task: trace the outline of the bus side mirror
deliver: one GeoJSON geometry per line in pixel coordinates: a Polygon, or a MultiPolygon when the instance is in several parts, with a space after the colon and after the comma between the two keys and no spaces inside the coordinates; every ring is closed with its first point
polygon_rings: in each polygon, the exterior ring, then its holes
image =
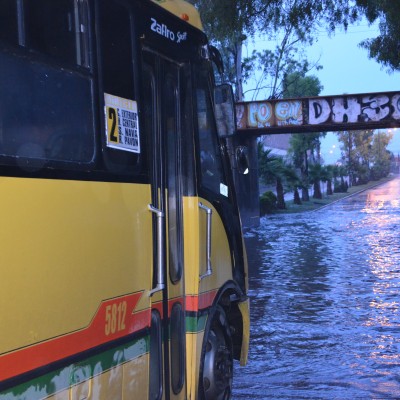
{"type": "Polygon", "coordinates": [[[221,54],[216,47],[210,45],[209,48],[209,50],[212,62],[214,63],[220,75],[223,75],[224,71],[224,67],[223,60],[221,54]]]}
{"type": "Polygon", "coordinates": [[[217,126],[218,134],[220,137],[231,136],[236,132],[236,115],[235,111],[233,91],[231,86],[227,84],[223,84],[214,88],[214,102],[215,114],[217,126]]]}
{"type": "Polygon", "coordinates": [[[239,174],[246,175],[249,173],[249,167],[248,150],[246,146],[238,146],[236,149],[236,155],[235,153],[236,159],[236,163],[239,174]]]}

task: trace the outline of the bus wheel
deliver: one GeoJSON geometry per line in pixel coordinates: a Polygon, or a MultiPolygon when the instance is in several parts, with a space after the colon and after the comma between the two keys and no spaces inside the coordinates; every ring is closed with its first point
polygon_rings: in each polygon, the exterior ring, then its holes
{"type": "Polygon", "coordinates": [[[202,360],[200,368],[200,398],[203,400],[226,400],[231,399],[233,371],[233,359],[232,342],[228,322],[224,310],[219,305],[212,317],[209,327],[206,331],[202,352],[202,360]]]}

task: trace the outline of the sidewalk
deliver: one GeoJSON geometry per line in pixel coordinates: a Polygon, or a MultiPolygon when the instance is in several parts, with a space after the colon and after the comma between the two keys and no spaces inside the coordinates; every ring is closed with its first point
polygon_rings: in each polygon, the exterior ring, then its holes
{"type": "Polygon", "coordinates": [[[388,177],[380,179],[379,181],[371,181],[364,185],[351,186],[346,193],[336,193],[328,196],[324,193],[322,199],[316,199],[312,198],[312,192],[310,195],[310,202],[303,202],[302,205],[298,205],[294,204],[292,200],[285,201],[286,205],[286,210],[278,210],[273,213],[289,213],[308,212],[317,210],[322,208],[335,202],[345,198],[369,189],[387,182],[393,179],[399,178],[399,175],[392,175],[388,177]]]}

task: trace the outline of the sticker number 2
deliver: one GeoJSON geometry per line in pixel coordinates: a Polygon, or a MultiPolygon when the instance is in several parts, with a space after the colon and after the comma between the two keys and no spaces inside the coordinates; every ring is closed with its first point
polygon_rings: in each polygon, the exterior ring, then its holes
{"type": "Polygon", "coordinates": [[[111,122],[110,138],[108,139],[112,142],[118,143],[118,138],[116,134],[117,114],[116,110],[113,108],[109,108],[108,111],[108,118],[111,122]]]}
{"type": "Polygon", "coordinates": [[[126,318],[127,304],[124,300],[123,302],[111,304],[106,306],[105,315],[105,335],[107,336],[124,330],[126,326],[126,318]]]}

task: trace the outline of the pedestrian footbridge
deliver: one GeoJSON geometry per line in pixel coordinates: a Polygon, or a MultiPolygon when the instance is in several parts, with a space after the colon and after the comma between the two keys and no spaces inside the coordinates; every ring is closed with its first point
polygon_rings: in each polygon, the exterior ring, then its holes
{"type": "Polygon", "coordinates": [[[232,138],[231,156],[234,173],[235,184],[244,226],[250,227],[258,224],[259,218],[257,144],[257,137],[272,134],[295,133],[330,132],[349,130],[380,129],[400,127],[400,90],[391,92],[335,95],[336,96],[308,97],[292,99],[283,99],[243,102],[236,103],[237,125],[237,132],[232,138]],[[247,156],[249,167],[244,169],[241,165],[244,152],[247,156]],[[243,175],[243,170],[249,172],[243,175]]]}

